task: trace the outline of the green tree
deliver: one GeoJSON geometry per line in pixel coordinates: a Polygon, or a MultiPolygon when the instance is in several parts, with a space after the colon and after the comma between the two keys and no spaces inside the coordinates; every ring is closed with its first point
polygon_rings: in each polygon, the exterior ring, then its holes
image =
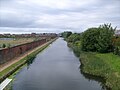
{"type": "Polygon", "coordinates": [[[3,43],[2,48],[5,48],[7,46],[4,44],[3,43]]]}
{"type": "Polygon", "coordinates": [[[75,43],[75,42],[80,40],[81,39],[81,35],[77,33],[73,33],[75,34],[71,34],[68,38],[68,42],[72,42],[75,43]]]}
{"type": "Polygon", "coordinates": [[[64,36],[65,39],[69,37],[72,33],[71,31],[66,31],[61,34],[63,38],[64,36]]]}
{"type": "Polygon", "coordinates": [[[105,25],[101,25],[97,28],[90,28],[86,31],[84,32],[82,37],[82,41],[81,46],[82,44],[82,50],[87,51],[97,51],[103,53],[109,52],[113,50],[113,45],[112,40],[114,33],[114,32],[116,28],[114,30],[111,26],[111,24],[103,24],[105,25]]]}
{"type": "Polygon", "coordinates": [[[103,24],[105,25],[101,25],[98,29],[99,29],[99,35],[97,47],[98,52],[109,52],[113,51],[113,41],[112,41],[114,33],[116,28],[114,30],[111,25],[112,24],[103,24]]]}
{"type": "Polygon", "coordinates": [[[99,33],[97,28],[89,28],[89,29],[85,31],[82,35],[81,46],[82,44],[82,50],[87,51],[96,51],[96,47],[98,43],[97,38],[99,37],[99,33]]]}
{"type": "Polygon", "coordinates": [[[114,43],[114,53],[115,55],[119,55],[120,57],[120,37],[116,37],[116,39],[115,37],[113,41],[114,43]]]}

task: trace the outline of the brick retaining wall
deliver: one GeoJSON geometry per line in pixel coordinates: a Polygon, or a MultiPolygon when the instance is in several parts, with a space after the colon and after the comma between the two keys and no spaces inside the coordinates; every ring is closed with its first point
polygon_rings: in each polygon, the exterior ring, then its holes
{"type": "Polygon", "coordinates": [[[23,54],[28,51],[34,49],[34,48],[43,44],[46,42],[46,39],[41,39],[43,40],[40,40],[28,43],[16,46],[13,47],[0,50],[0,64],[6,63],[6,62],[11,60],[16,57],[21,56],[19,55],[23,54]]]}

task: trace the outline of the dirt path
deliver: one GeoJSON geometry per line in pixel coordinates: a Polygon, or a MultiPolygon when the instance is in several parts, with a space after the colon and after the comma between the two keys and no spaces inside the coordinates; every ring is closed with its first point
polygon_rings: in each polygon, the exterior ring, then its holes
{"type": "Polygon", "coordinates": [[[40,46],[35,48],[36,49],[31,50],[20,56],[15,58],[12,60],[4,64],[0,65],[0,73],[2,71],[13,64],[17,62],[28,55],[40,48],[47,44],[51,42],[51,41],[48,42],[40,46]]]}

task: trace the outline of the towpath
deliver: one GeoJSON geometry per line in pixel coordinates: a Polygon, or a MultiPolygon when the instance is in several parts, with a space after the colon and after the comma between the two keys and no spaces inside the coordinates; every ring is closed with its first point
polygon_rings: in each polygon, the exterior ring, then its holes
{"type": "Polygon", "coordinates": [[[7,68],[13,64],[17,62],[28,55],[40,48],[47,44],[51,42],[51,41],[48,42],[40,46],[35,48],[35,49],[29,51],[24,54],[19,56],[20,57],[17,57],[12,60],[11,60],[8,62],[4,64],[0,65],[0,72],[7,68]]]}

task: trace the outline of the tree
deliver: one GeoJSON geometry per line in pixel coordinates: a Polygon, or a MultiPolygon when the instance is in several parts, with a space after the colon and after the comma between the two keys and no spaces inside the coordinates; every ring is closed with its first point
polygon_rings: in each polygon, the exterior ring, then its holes
{"type": "Polygon", "coordinates": [[[99,42],[97,40],[99,33],[97,28],[89,28],[89,29],[85,31],[82,35],[81,46],[82,44],[82,50],[87,51],[96,51],[96,44],[99,42]]]}
{"type": "Polygon", "coordinates": [[[3,43],[2,48],[5,48],[7,46],[4,44],[3,43]]]}
{"type": "Polygon", "coordinates": [[[113,41],[112,41],[114,33],[116,28],[114,30],[111,25],[112,24],[103,24],[105,25],[100,25],[99,29],[98,27],[99,33],[99,35],[97,47],[98,52],[109,52],[113,51],[113,41]]]}
{"type": "Polygon", "coordinates": [[[63,32],[62,35],[61,33],[62,37],[67,38],[73,33],[70,31],[65,31],[67,32],[63,32]]]}
{"type": "Polygon", "coordinates": [[[68,40],[67,38],[68,42],[72,42],[75,43],[75,42],[80,40],[81,37],[80,34],[74,33],[75,34],[71,34],[68,38],[68,40]]]}
{"type": "Polygon", "coordinates": [[[82,37],[82,41],[81,46],[82,44],[82,50],[87,51],[95,51],[103,53],[109,52],[113,50],[113,45],[112,40],[114,33],[114,32],[116,28],[114,30],[111,26],[111,24],[103,24],[105,25],[101,25],[97,28],[90,28],[86,31],[83,33],[82,37]]]}
{"type": "Polygon", "coordinates": [[[113,39],[114,45],[114,53],[115,55],[119,55],[120,57],[120,37],[116,37],[113,39]]]}

